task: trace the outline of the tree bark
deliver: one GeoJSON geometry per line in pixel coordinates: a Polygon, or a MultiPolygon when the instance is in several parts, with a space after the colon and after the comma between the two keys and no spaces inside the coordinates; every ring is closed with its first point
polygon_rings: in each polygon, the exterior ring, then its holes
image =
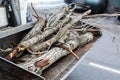
{"type": "MultiPolygon", "coordinates": [[[[60,27],[61,29],[61,26],[67,23],[70,19],[69,15],[70,16],[69,14],[65,19],[64,19],[56,26],[55,26],[52,28],[43,32],[42,34],[37,34],[37,35],[33,37],[28,40],[20,42],[20,44],[6,57],[6,59],[10,60],[14,57],[19,53],[24,50],[28,48],[41,40],[50,35],[57,31],[60,27]]],[[[28,36],[29,38],[29,33],[28,36]]],[[[31,33],[32,33],[32,32],[31,31],[31,33]]]]}
{"type": "Polygon", "coordinates": [[[31,38],[38,34],[43,33],[41,31],[42,29],[45,25],[45,20],[38,20],[37,22],[29,33],[23,38],[22,42],[23,42],[30,39],[31,38]]]}
{"type": "MultiPolygon", "coordinates": [[[[24,46],[26,47],[24,48],[27,48],[31,46],[42,39],[48,36],[58,30],[61,26],[62,25],[69,21],[69,19],[71,18],[67,17],[61,22],[63,23],[59,23],[56,27],[52,27],[54,28],[48,30],[44,32],[40,35],[38,35],[28,40],[21,43],[20,44],[24,46]]],[[[81,14],[77,17],[76,17],[70,22],[68,22],[70,23],[64,26],[67,27],[71,26],[77,22],[84,16],[88,15],[91,11],[92,10],[89,10],[87,11],[81,15],[81,14]]]]}
{"type": "Polygon", "coordinates": [[[64,8],[60,14],[59,13],[57,17],[51,18],[54,20],[49,20],[47,25],[53,27],[58,25],[56,24],[59,24],[61,18],[64,17],[65,13],[65,12],[64,8]]]}
{"type": "MultiPolygon", "coordinates": [[[[69,29],[73,26],[73,28],[76,27],[72,25],[79,21],[82,17],[82,16],[79,16],[78,19],[74,18],[71,22],[67,23],[64,27],[60,29],[57,35],[53,38],[52,38],[49,40],[41,44],[40,42],[40,44],[38,43],[37,45],[33,45],[30,49],[33,51],[37,51],[47,47],[51,45],[60,39],[67,31],[69,29]],[[49,42],[49,44],[46,43],[49,42]]],[[[84,16],[90,13],[88,12],[89,13],[84,13],[83,16],[84,16]]]]}
{"type": "Polygon", "coordinates": [[[28,40],[21,42],[15,50],[9,54],[6,58],[9,60],[11,60],[14,56],[18,55],[16,54],[24,50],[25,50],[25,49],[30,47],[41,40],[50,35],[57,31],[57,30],[61,28],[61,26],[62,26],[68,22],[69,24],[65,25],[65,27],[67,27],[71,26],[79,21],[82,17],[87,15],[91,13],[91,10],[89,10],[87,11],[81,15],[81,14],[76,17],[73,18],[70,22],[69,21],[70,19],[70,17],[71,13],[66,16],[57,26],[45,31],[41,34],[39,34],[35,36],[28,40]]]}
{"type": "Polygon", "coordinates": [[[58,30],[61,26],[62,25],[66,24],[66,21],[67,23],[70,19],[71,18],[67,17],[63,20],[62,21],[62,22],[57,25],[57,26],[45,31],[41,34],[39,34],[26,41],[20,43],[20,45],[22,45],[26,48],[30,47],[31,46],[42,39],[50,35],[51,34],[52,34],[58,30]]]}
{"type": "Polygon", "coordinates": [[[64,36],[65,36],[71,31],[67,30],[69,31],[63,29],[56,35],[58,36],[55,36],[46,41],[42,43],[38,43],[30,47],[29,50],[34,51],[32,52],[40,51],[48,47],[53,44],[60,39],[63,40],[64,36]]]}
{"type": "MultiPolygon", "coordinates": [[[[39,57],[37,57],[33,59],[28,62],[22,63],[18,65],[20,66],[27,70],[40,74],[41,72],[47,68],[56,61],[62,57],[68,55],[69,53],[69,51],[62,49],[64,48],[55,47],[50,50],[45,54],[39,57]]],[[[79,36],[79,37],[72,33],[71,32],[70,36],[68,40],[64,45],[65,46],[68,48],[71,48],[73,50],[78,47],[81,46],[82,46],[89,42],[93,40],[93,34],[89,32],[84,34],[83,34],[79,36]]]]}

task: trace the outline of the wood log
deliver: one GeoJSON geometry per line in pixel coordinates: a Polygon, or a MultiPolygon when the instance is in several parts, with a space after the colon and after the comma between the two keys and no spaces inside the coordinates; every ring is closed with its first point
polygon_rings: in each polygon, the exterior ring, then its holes
{"type": "Polygon", "coordinates": [[[23,38],[22,42],[27,40],[33,37],[38,34],[42,33],[42,31],[41,31],[45,24],[45,20],[38,20],[37,22],[29,33],[23,38]]]}
{"type": "MultiPolygon", "coordinates": [[[[33,37],[38,34],[42,33],[42,31],[41,33],[42,29],[45,25],[45,20],[43,18],[39,18],[38,16],[38,21],[37,22],[31,31],[23,38],[22,42],[27,40],[33,37]]],[[[65,8],[63,8],[62,12],[57,15],[58,16],[53,15],[52,18],[56,17],[56,18],[52,26],[54,26],[52,27],[56,26],[56,23],[57,25],[59,20],[60,22],[60,18],[63,17],[64,13],[65,15],[65,8]]],[[[47,24],[51,21],[54,21],[50,19],[50,20],[49,19],[47,24]]],[[[50,26],[49,24],[48,26],[50,26]]]]}
{"type": "Polygon", "coordinates": [[[51,45],[54,40],[55,42],[55,37],[52,38],[42,43],[41,42],[36,44],[29,48],[29,50],[34,51],[32,52],[41,51],[43,49],[44,49],[51,45]]]}
{"type": "Polygon", "coordinates": [[[56,20],[57,16],[54,14],[53,14],[49,16],[47,20],[47,25],[46,26],[47,28],[50,27],[51,24],[56,20]]]}
{"type": "MultiPolygon", "coordinates": [[[[41,72],[47,68],[56,61],[62,57],[68,55],[69,53],[69,51],[62,49],[64,48],[55,47],[50,50],[45,54],[39,57],[37,57],[28,62],[22,63],[18,65],[22,67],[25,69],[33,72],[36,73],[40,74],[41,72]]],[[[82,46],[89,42],[93,40],[93,34],[89,32],[84,34],[83,34],[79,36],[79,37],[72,33],[71,34],[69,38],[69,42],[68,40],[64,45],[65,46],[68,48],[70,48],[74,50],[76,48],[80,46],[82,46]]]]}
{"type": "Polygon", "coordinates": [[[66,18],[61,22],[63,23],[59,23],[57,26],[45,31],[41,34],[39,34],[26,41],[20,43],[20,45],[22,45],[26,48],[30,47],[31,46],[42,39],[57,31],[61,26],[62,25],[63,25],[67,22],[68,22],[70,18],[68,17],[66,18]]]}
{"type": "Polygon", "coordinates": [[[56,27],[61,21],[61,17],[62,19],[62,21],[65,17],[64,14],[65,16],[65,12],[64,11],[60,13],[55,15],[54,13],[50,18],[48,18],[46,26],[43,31],[45,31],[52,28],[52,27],[56,27]],[[64,18],[62,18],[63,16],[64,18]]]}
{"type": "MultiPolygon", "coordinates": [[[[38,34],[42,33],[42,31],[41,33],[42,29],[45,25],[45,20],[42,18],[38,18],[38,21],[37,22],[31,31],[23,38],[22,42],[27,40],[33,37],[38,34]]],[[[50,26],[50,24],[48,23],[52,23],[51,27],[52,25],[53,27],[57,25],[59,23],[61,16],[62,18],[64,14],[65,16],[65,8],[63,8],[62,12],[57,15],[57,16],[53,14],[52,16],[52,20],[51,18],[48,20],[46,21],[48,22],[47,25],[50,26]],[[54,21],[54,22],[53,23],[53,21],[54,21]]]]}
{"type": "Polygon", "coordinates": [[[37,45],[33,45],[32,47],[29,48],[33,51],[37,51],[47,47],[51,45],[60,39],[67,31],[68,30],[72,27],[72,28],[76,27],[72,25],[79,21],[82,17],[83,16],[87,15],[91,12],[89,11],[85,13],[83,15],[78,17],[78,19],[74,18],[71,22],[67,23],[64,27],[60,29],[57,35],[53,38],[52,38],[49,40],[43,43],[38,43],[37,45]],[[48,45],[48,43],[49,43],[49,44],[48,45]]]}
{"type": "Polygon", "coordinates": [[[60,21],[60,20],[65,14],[65,9],[63,8],[62,12],[57,15],[57,16],[51,18],[53,19],[48,20],[47,26],[51,26],[52,27],[57,26],[57,25],[60,21]]]}
{"type": "MultiPolygon", "coordinates": [[[[10,60],[14,57],[19,53],[29,47],[41,40],[50,35],[57,31],[60,27],[61,29],[61,25],[63,25],[67,23],[70,19],[69,15],[70,16],[69,14],[65,19],[64,19],[56,26],[50,29],[45,31],[41,34],[37,34],[37,35],[28,40],[20,42],[20,44],[5,58],[9,60],[10,60]]],[[[32,33],[32,32],[31,31],[31,33],[32,33]]]]}
{"type": "MultiPolygon", "coordinates": [[[[36,35],[36,36],[28,40],[21,43],[20,44],[24,46],[26,48],[30,47],[31,46],[42,39],[48,36],[58,30],[61,26],[62,25],[63,25],[67,22],[69,21],[70,17],[68,17],[71,15],[67,15],[69,16],[67,17],[61,22],[63,23],[59,23],[58,26],[54,27],[53,28],[48,30],[44,32],[40,35],[36,35]]],[[[81,15],[81,14],[77,17],[73,19],[70,23],[65,26],[68,26],[66,27],[71,26],[80,20],[82,17],[87,15],[91,13],[91,10],[89,10],[87,11],[81,15]]]]}
{"type": "MultiPolygon", "coordinates": [[[[61,30],[60,33],[58,35],[53,37],[46,41],[41,43],[41,42],[34,45],[29,48],[28,50],[31,54],[31,50],[33,54],[34,53],[38,51],[40,51],[46,48],[54,43],[59,40],[60,37],[60,42],[62,40],[64,40],[64,36],[65,35],[65,36],[69,33],[69,29],[68,31],[61,33],[61,30]],[[65,34],[64,35],[61,35],[62,34],[64,33],[65,34]],[[57,36],[58,36],[58,37],[57,38],[57,36]]],[[[64,41],[62,41],[62,42],[63,42],[64,41]]]]}
{"type": "Polygon", "coordinates": [[[63,48],[64,49],[68,51],[75,57],[77,57],[75,58],[79,60],[79,56],[76,55],[76,52],[75,54],[71,48],[69,48],[65,47],[63,43],[59,42],[58,41],[57,47],[63,48]]]}
{"type": "MultiPolygon", "coordinates": [[[[14,56],[18,55],[16,54],[18,53],[33,45],[44,38],[48,36],[56,31],[60,28],[61,28],[61,24],[63,26],[65,24],[70,20],[70,17],[68,17],[72,14],[69,14],[66,18],[61,21],[61,23],[60,23],[55,27],[53,27],[53,28],[43,32],[42,34],[39,34],[26,41],[21,42],[16,49],[17,50],[12,50],[14,51],[10,53],[6,58],[6,59],[11,60],[14,56]],[[19,48],[19,49],[18,50],[18,48],[19,48]],[[12,56],[11,57],[11,55],[12,55],[12,56]]],[[[91,13],[91,10],[89,10],[87,11],[81,15],[81,14],[77,17],[73,18],[73,20],[68,24],[65,26],[70,26],[74,24],[79,21],[82,17],[87,15],[91,13]]]]}
{"type": "Polygon", "coordinates": [[[67,7],[63,7],[62,10],[61,10],[55,14],[51,15],[52,16],[48,18],[47,23],[47,27],[52,27],[50,28],[57,26],[57,23],[58,25],[60,21],[61,23],[61,19],[64,19],[67,14],[70,13],[72,13],[72,11],[70,12],[70,10],[68,6],[67,7]],[[58,13],[59,13],[59,14],[58,15],[58,13]],[[56,15],[57,15],[57,16],[56,17],[56,15]]]}

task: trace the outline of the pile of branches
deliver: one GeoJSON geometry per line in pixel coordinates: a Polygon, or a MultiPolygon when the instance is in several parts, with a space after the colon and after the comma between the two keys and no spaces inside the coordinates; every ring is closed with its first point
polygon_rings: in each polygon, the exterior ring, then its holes
{"type": "Polygon", "coordinates": [[[89,31],[87,31],[88,26],[80,26],[77,29],[77,25],[83,17],[89,14],[90,14],[91,10],[89,10],[81,14],[79,14],[73,13],[72,9],[67,7],[66,9],[66,7],[62,9],[59,14],[55,15],[53,15],[48,19],[47,20],[40,17],[39,16],[38,20],[31,31],[26,35],[18,45],[6,58],[6,59],[11,60],[17,59],[19,57],[19,59],[24,62],[17,64],[20,66],[30,71],[37,73],[39,72],[40,73],[56,61],[62,57],[67,55],[71,53],[73,55],[78,59],[80,58],[72,51],[75,49],[88,43],[93,40],[93,34],[89,31]],[[24,50],[26,50],[31,54],[24,55],[26,56],[20,57],[22,55],[24,50]],[[77,31],[77,30],[81,30],[82,31],[77,31]],[[84,27],[84,31],[82,28],[84,27]]]}

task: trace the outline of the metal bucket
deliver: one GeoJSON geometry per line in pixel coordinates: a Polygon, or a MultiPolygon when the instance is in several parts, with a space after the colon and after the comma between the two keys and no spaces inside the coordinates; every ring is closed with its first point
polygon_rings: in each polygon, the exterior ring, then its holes
{"type": "MultiPolygon", "coordinates": [[[[44,77],[47,80],[64,80],[75,68],[78,64],[78,62],[80,62],[83,58],[84,57],[86,52],[91,48],[93,44],[96,40],[92,42],[83,47],[78,48],[75,52],[80,58],[80,60],[76,60],[76,58],[71,55],[66,56],[68,57],[62,57],[64,58],[60,59],[43,72],[42,75],[36,74],[26,70],[20,67],[16,64],[12,62],[5,59],[4,57],[10,53],[11,52],[0,52],[0,80],[44,80],[44,77]],[[9,79],[10,76],[13,79],[9,79]],[[6,79],[3,79],[4,78],[6,79]]],[[[0,48],[5,49],[11,48],[13,46],[14,49],[15,47],[28,32],[33,25],[33,23],[29,23],[29,24],[18,26],[8,30],[0,32],[0,34],[4,34],[2,35],[0,35],[0,48]]],[[[100,34],[99,32],[96,33],[100,34]]],[[[26,53],[25,51],[24,53],[26,53]]]]}

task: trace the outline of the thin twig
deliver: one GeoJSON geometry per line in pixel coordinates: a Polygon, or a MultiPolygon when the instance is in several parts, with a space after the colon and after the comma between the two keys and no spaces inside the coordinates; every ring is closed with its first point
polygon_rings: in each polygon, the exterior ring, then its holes
{"type": "Polygon", "coordinates": [[[32,2],[31,5],[31,6],[37,17],[40,18],[40,17],[37,12],[33,6],[32,2]]]}
{"type": "Polygon", "coordinates": [[[72,49],[68,49],[69,52],[76,57],[76,59],[80,60],[78,59],[80,59],[78,55],[76,55],[75,51],[74,53],[72,49]]]}
{"type": "Polygon", "coordinates": [[[76,31],[92,31],[90,32],[97,31],[101,31],[97,29],[73,29],[76,31]]]}
{"type": "Polygon", "coordinates": [[[80,59],[79,56],[77,56],[75,52],[73,52],[72,48],[68,48],[62,44],[65,44],[58,41],[58,45],[57,43],[56,46],[64,49],[68,51],[74,56],[77,57],[75,58],[79,60],[80,59]]]}
{"type": "Polygon", "coordinates": [[[119,13],[115,13],[113,14],[96,14],[92,15],[84,16],[84,18],[89,18],[102,17],[115,17],[120,16],[120,14],[119,13]]]}

